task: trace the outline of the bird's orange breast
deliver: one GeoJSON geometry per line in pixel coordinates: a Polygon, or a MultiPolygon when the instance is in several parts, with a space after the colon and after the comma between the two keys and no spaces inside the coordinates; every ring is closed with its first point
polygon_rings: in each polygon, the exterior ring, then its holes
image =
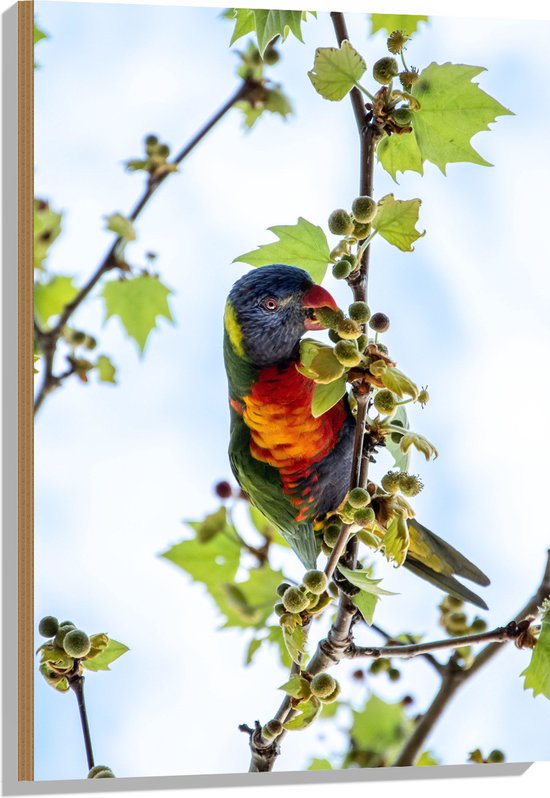
{"type": "MultiPolygon", "coordinates": [[[[243,418],[251,432],[250,451],[255,458],[277,468],[281,475],[285,492],[293,495],[301,482],[309,477],[315,464],[324,459],[336,445],[346,414],[343,403],[339,403],[318,418],[311,415],[311,402],[315,384],[297,371],[296,366],[292,363],[284,367],[273,366],[262,370],[249,395],[244,398],[243,418]]],[[[313,502],[313,497],[306,497],[307,489],[296,496],[296,504],[313,502]]]]}

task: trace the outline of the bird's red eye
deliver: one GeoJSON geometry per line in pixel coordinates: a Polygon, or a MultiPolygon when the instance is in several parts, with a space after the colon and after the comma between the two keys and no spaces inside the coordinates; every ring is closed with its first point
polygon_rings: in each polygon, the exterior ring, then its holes
{"type": "Polygon", "coordinates": [[[279,305],[278,301],[275,298],[269,297],[262,300],[262,306],[265,310],[270,311],[275,311],[278,309],[279,305]]]}

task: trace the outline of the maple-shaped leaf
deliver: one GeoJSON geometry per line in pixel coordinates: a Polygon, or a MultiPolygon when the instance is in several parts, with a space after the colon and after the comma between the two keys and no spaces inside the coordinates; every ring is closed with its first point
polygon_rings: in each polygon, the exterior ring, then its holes
{"type": "Polygon", "coordinates": [[[262,57],[268,45],[275,37],[280,36],[284,41],[291,32],[300,42],[303,42],[301,26],[306,17],[307,13],[315,13],[300,10],[256,9],[240,9],[233,9],[233,17],[235,21],[235,26],[230,43],[231,45],[243,36],[255,32],[257,38],[258,48],[262,57]]]}
{"type": "Polygon", "coordinates": [[[417,31],[419,22],[428,22],[428,16],[422,15],[403,15],[381,14],[371,14],[371,33],[374,34],[380,30],[383,30],[390,34],[394,31],[401,30],[410,36],[417,31]]]}
{"type": "Polygon", "coordinates": [[[533,650],[530,663],[521,675],[525,677],[524,686],[525,690],[532,689],[534,697],[541,694],[550,700],[550,599],[546,599],[542,607],[542,617],[541,630],[535,646],[533,650]]]}
{"type": "Polygon", "coordinates": [[[385,136],[380,141],[377,148],[377,154],[378,160],[384,169],[391,175],[395,182],[397,182],[397,172],[413,171],[423,175],[423,160],[417,142],[414,130],[409,133],[398,135],[385,136]]]}
{"type": "Polygon", "coordinates": [[[276,263],[297,266],[307,271],[315,282],[320,283],[324,277],[330,260],[330,249],[325,234],[322,229],[299,216],[297,224],[284,226],[275,226],[268,229],[280,239],[273,243],[259,246],[257,250],[252,251],[235,258],[233,262],[243,262],[255,267],[260,267],[276,263]]]}
{"type": "Polygon", "coordinates": [[[150,333],[157,325],[157,318],[163,317],[169,321],[173,321],[168,302],[168,297],[172,292],[154,275],[144,274],[139,276],[121,280],[114,280],[106,283],[103,289],[102,295],[105,301],[106,311],[106,320],[113,316],[118,316],[127,334],[137,342],[139,349],[143,352],[150,333]]]}
{"type": "Polygon", "coordinates": [[[447,63],[441,65],[433,63],[421,72],[420,79],[414,88],[413,93],[420,103],[420,109],[414,113],[413,126],[422,161],[431,161],[445,174],[447,164],[457,162],[468,162],[484,165],[491,165],[472,147],[470,140],[476,133],[490,129],[489,125],[499,116],[514,114],[471,81],[485,69],[481,67],[447,63]]]}
{"type": "Polygon", "coordinates": [[[421,199],[404,200],[396,200],[393,194],[388,194],[379,200],[377,214],[373,222],[373,226],[377,233],[390,243],[403,251],[413,251],[413,243],[426,233],[416,230],[421,202],[421,199]]]}

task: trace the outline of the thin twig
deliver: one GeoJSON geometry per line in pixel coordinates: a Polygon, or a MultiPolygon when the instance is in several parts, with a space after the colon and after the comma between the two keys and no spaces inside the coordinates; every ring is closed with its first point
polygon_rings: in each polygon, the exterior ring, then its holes
{"type": "Polygon", "coordinates": [[[76,696],[80,717],[85,747],[88,766],[88,770],[94,767],[94,758],[90,732],[84,696],[84,684],[85,676],[78,674],[69,679],[69,684],[76,696]]]}
{"type": "MultiPolygon", "coordinates": [[[[55,326],[49,331],[41,330],[35,321],[35,328],[44,358],[44,374],[41,386],[36,397],[34,411],[36,415],[48,394],[59,386],[59,381],[52,371],[57,343],[64,327],[77,309],[105,274],[118,265],[117,253],[123,241],[122,237],[117,236],[95,271],[70,303],[65,306],[55,326]]],[[[246,97],[256,84],[244,80],[233,94],[219,110],[178,153],[171,163],[178,166],[195,148],[211,130],[235,104],[246,97]]],[[[142,195],[132,210],[128,218],[133,222],[137,219],[153,195],[171,172],[165,172],[156,177],[151,176],[142,195]]]]}
{"type": "MultiPolygon", "coordinates": [[[[423,653],[421,656],[442,676],[444,667],[431,653],[423,653]]],[[[380,627],[373,623],[370,627],[371,630],[381,635],[387,642],[395,640],[395,637],[389,634],[380,627]]],[[[413,638],[410,635],[406,635],[411,644],[415,642],[413,638]]]]}

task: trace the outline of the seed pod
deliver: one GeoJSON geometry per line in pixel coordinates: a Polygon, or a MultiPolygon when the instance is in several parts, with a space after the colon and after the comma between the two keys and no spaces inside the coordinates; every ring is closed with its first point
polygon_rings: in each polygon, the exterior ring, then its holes
{"type": "Polygon", "coordinates": [[[310,685],[312,693],[320,698],[325,698],[331,694],[335,690],[337,683],[333,676],[327,672],[323,672],[315,675],[313,678],[310,685]]]}
{"type": "Polygon", "coordinates": [[[382,333],[388,330],[390,325],[390,321],[387,315],[381,312],[377,312],[370,318],[369,325],[372,329],[376,332],[382,333]]]}
{"type": "Polygon", "coordinates": [[[361,361],[362,357],[354,341],[346,340],[339,340],[334,350],[334,353],[338,361],[347,368],[350,368],[358,365],[361,361]]]}
{"type": "Polygon", "coordinates": [[[352,508],[357,509],[366,507],[370,502],[370,495],[366,489],[360,487],[356,487],[351,490],[348,495],[348,501],[352,508]]]}
{"type": "Polygon", "coordinates": [[[303,581],[304,586],[313,594],[317,596],[321,594],[326,590],[328,583],[326,575],[323,571],[315,570],[309,570],[304,574],[303,581]]]}
{"type": "Polygon", "coordinates": [[[57,618],[50,616],[46,616],[41,619],[39,623],[38,630],[40,635],[46,638],[54,637],[57,633],[59,626],[57,618]]]}
{"type": "Polygon", "coordinates": [[[342,319],[338,325],[337,331],[341,338],[345,340],[355,340],[359,338],[362,333],[361,326],[357,322],[352,319],[342,319]]]}
{"type": "Polygon", "coordinates": [[[286,609],[291,613],[297,614],[303,611],[307,606],[308,600],[304,593],[297,587],[289,587],[282,596],[282,601],[286,609]]]}
{"type": "Polygon", "coordinates": [[[397,405],[397,398],[389,389],[382,389],[377,392],[373,401],[374,407],[381,413],[388,414],[393,412],[397,405]]]}
{"type": "Polygon", "coordinates": [[[353,222],[349,213],[343,209],[336,209],[329,215],[328,225],[330,232],[336,235],[340,235],[344,236],[353,233],[353,222]]]}
{"type": "Polygon", "coordinates": [[[371,223],[375,217],[377,212],[377,203],[372,197],[365,195],[355,198],[352,204],[352,212],[356,221],[362,223],[371,223]]]}
{"type": "Polygon", "coordinates": [[[335,279],[346,279],[351,272],[352,267],[348,260],[344,259],[341,259],[334,264],[332,268],[332,273],[335,279]]]}
{"type": "Polygon", "coordinates": [[[366,303],[362,301],[356,301],[350,305],[348,310],[350,318],[357,322],[362,324],[368,322],[371,316],[371,312],[370,309],[366,303]]]}
{"type": "Polygon", "coordinates": [[[395,76],[399,75],[399,70],[397,62],[395,58],[387,56],[378,60],[373,67],[373,76],[376,81],[384,85],[389,84],[395,76]]]}

